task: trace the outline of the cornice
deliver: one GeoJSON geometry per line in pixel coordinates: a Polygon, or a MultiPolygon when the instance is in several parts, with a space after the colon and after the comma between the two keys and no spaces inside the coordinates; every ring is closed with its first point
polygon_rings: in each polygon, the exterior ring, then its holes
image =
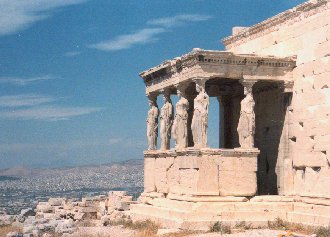
{"type": "Polygon", "coordinates": [[[293,8],[283,12],[277,15],[248,28],[244,29],[238,33],[234,35],[227,37],[222,40],[223,44],[228,48],[232,45],[239,45],[249,40],[268,34],[277,30],[284,24],[298,22],[303,19],[308,18],[312,16],[325,10],[330,9],[330,4],[329,0],[313,0],[301,4],[293,8]]]}
{"type": "Polygon", "coordinates": [[[249,66],[266,67],[287,69],[292,70],[296,65],[295,61],[295,57],[287,57],[283,58],[271,56],[262,56],[254,54],[235,54],[231,52],[224,51],[208,50],[198,49],[194,49],[187,54],[181,56],[165,62],[157,66],[151,68],[140,73],[140,75],[143,79],[146,85],[149,86],[152,81],[160,80],[171,77],[174,75],[179,73],[185,69],[198,65],[226,65],[249,66]]]}

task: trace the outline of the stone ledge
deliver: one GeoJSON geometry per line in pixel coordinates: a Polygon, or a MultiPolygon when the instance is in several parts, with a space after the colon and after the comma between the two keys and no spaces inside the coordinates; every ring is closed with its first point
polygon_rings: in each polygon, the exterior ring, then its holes
{"type": "MultiPolygon", "coordinates": [[[[302,202],[289,202],[295,197],[281,197],[269,196],[269,201],[250,202],[245,198],[240,199],[244,201],[238,201],[240,198],[232,197],[218,198],[218,201],[214,198],[204,197],[204,201],[199,200],[195,202],[196,197],[183,196],[171,194],[166,199],[172,200],[166,207],[164,202],[162,206],[146,205],[142,204],[132,205],[131,214],[133,220],[139,219],[143,220],[147,219],[154,220],[162,226],[169,228],[174,228],[201,230],[208,229],[210,225],[218,221],[234,225],[243,221],[250,224],[255,227],[267,225],[269,221],[274,221],[278,218],[293,223],[302,223],[306,225],[321,226],[327,226],[330,222],[330,214],[326,213],[322,208],[311,208],[310,205],[302,202]],[[297,211],[293,211],[293,205],[299,204],[301,208],[297,211]],[[187,202],[193,202],[191,206],[187,205],[187,202]],[[181,209],[181,203],[186,204],[181,209]],[[178,202],[174,206],[173,202],[178,202]]],[[[266,200],[266,196],[261,196],[261,200],[266,200]]]]}
{"type": "Polygon", "coordinates": [[[196,202],[246,202],[249,200],[245,197],[241,197],[227,196],[223,197],[219,196],[191,196],[172,194],[168,194],[167,198],[173,200],[181,201],[196,202]]]}
{"type": "Polygon", "coordinates": [[[214,155],[219,155],[225,157],[256,157],[260,152],[257,148],[247,149],[242,148],[226,149],[203,148],[202,149],[190,148],[189,148],[185,148],[187,149],[179,150],[172,149],[170,150],[152,150],[144,151],[144,157],[147,158],[162,158],[167,157],[188,156],[193,156],[214,155]]]}
{"type": "Polygon", "coordinates": [[[260,196],[256,196],[250,199],[250,202],[294,202],[295,200],[295,198],[293,197],[284,196],[270,195],[264,195],[260,196]]]}

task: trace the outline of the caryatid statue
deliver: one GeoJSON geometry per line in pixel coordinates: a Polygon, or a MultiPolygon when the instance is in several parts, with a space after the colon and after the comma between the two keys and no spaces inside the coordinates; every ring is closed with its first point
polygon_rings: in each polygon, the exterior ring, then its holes
{"type": "Polygon", "coordinates": [[[197,81],[196,82],[196,90],[198,93],[197,97],[194,100],[194,112],[191,126],[194,144],[195,149],[196,148],[203,148],[207,147],[207,137],[208,119],[209,97],[206,92],[205,89],[205,81],[203,80],[199,80],[197,81]]]}
{"type": "Polygon", "coordinates": [[[179,99],[179,100],[176,105],[176,112],[172,128],[172,136],[175,141],[175,148],[179,150],[182,149],[186,148],[188,145],[188,130],[187,126],[188,122],[188,115],[189,103],[185,96],[184,92],[184,88],[180,87],[178,87],[177,92],[179,99]]]}
{"type": "Polygon", "coordinates": [[[168,92],[164,92],[163,96],[164,100],[164,104],[161,110],[160,119],[160,126],[161,150],[166,150],[170,149],[171,128],[172,127],[174,110],[173,111],[173,106],[171,102],[170,95],[168,92]]]}
{"type": "Polygon", "coordinates": [[[156,150],[157,148],[158,125],[158,118],[159,112],[156,100],[156,97],[150,96],[148,97],[149,101],[150,108],[148,112],[147,123],[147,134],[148,146],[148,150],[156,150]]]}
{"type": "Polygon", "coordinates": [[[244,87],[244,93],[245,97],[241,102],[241,109],[240,116],[237,129],[239,137],[239,141],[241,148],[254,148],[255,123],[255,115],[254,111],[255,103],[253,97],[252,89],[254,82],[241,82],[244,87]]]}

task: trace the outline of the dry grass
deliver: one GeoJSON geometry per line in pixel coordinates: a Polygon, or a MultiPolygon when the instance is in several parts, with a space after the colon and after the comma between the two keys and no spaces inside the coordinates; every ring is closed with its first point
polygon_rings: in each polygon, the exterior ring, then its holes
{"type": "Polygon", "coordinates": [[[11,226],[12,225],[8,225],[6,226],[0,227],[0,236],[6,236],[8,233],[13,232],[17,232],[22,233],[22,230],[20,228],[11,226]]]}
{"type": "Polygon", "coordinates": [[[253,229],[251,224],[248,224],[244,221],[242,221],[238,223],[233,227],[236,229],[246,230],[253,229]]]}
{"type": "Polygon", "coordinates": [[[165,237],[184,237],[189,236],[195,234],[201,233],[202,232],[194,231],[182,230],[182,231],[175,233],[173,233],[169,234],[163,236],[165,237]]]}
{"type": "Polygon", "coordinates": [[[330,226],[328,227],[316,227],[305,225],[293,223],[286,222],[279,218],[276,219],[276,220],[272,222],[268,222],[268,226],[270,229],[281,230],[285,230],[307,235],[316,234],[317,236],[318,237],[330,237],[330,226]]]}
{"type": "Polygon", "coordinates": [[[217,221],[219,222],[217,222],[210,227],[210,232],[220,232],[222,234],[230,234],[231,232],[231,227],[227,225],[225,225],[221,222],[217,221]]]}
{"type": "Polygon", "coordinates": [[[115,225],[121,225],[125,228],[129,228],[130,229],[135,230],[138,232],[136,236],[137,237],[154,237],[157,235],[157,231],[159,227],[157,224],[149,220],[143,221],[138,221],[134,222],[129,218],[122,218],[116,221],[110,222],[110,225],[114,226],[115,225]]]}
{"type": "Polygon", "coordinates": [[[318,237],[330,237],[330,225],[329,227],[325,228],[327,227],[321,227],[317,229],[316,234],[318,237]]]}

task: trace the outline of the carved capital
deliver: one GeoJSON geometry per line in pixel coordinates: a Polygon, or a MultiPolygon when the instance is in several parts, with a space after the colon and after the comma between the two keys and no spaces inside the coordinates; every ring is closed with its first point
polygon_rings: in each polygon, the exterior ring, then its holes
{"type": "Polygon", "coordinates": [[[165,98],[170,98],[171,92],[172,91],[168,88],[164,88],[166,89],[162,89],[160,92],[163,96],[165,98]]]}
{"type": "Polygon", "coordinates": [[[283,84],[284,88],[284,93],[289,93],[293,92],[293,90],[294,82],[292,81],[284,81],[284,86],[283,84]]]}
{"type": "Polygon", "coordinates": [[[205,78],[201,78],[199,79],[195,79],[193,80],[196,84],[197,85],[201,87],[205,90],[205,87],[206,81],[209,79],[205,78]]]}
{"type": "Polygon", "coordinates": [[[186,92],[187,84],[185,83],[179,83],[174,85],[177,90],[178,95],[179,93],[184,97],[186,97],[186,92]]]}
{"type": "Polygon", "coordinates": [[[246,95],[250,93],[252,93],[253,85],[258,81],[256,80],[251,80],[241,79],[243,80],[239,80],[240,84],[244,87],[244,94],[246,95]]]}
{"type": "Polygon", "coordinates": [[[151,94],[147,94],[147,96],[149,103],[156,105],[157,103],[157,98],[158,94],[154,93],[149,93],[151,94]]]}

